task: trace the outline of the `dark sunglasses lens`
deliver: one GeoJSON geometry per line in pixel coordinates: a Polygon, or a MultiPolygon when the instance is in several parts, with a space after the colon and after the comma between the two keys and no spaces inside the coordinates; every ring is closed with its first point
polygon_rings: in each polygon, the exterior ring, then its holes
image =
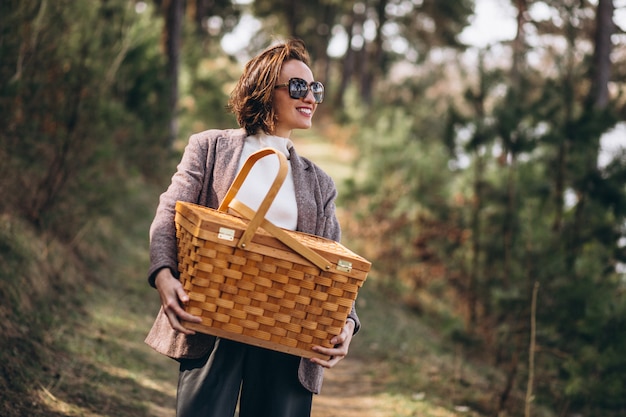
{"type": "Polygon", "coordinates": [[[324,95],[324,88],[322,83],[320,82],[312,82],[310,86],[312,92],[316,103],[320,103],[323,101],[324,95]]]}
{"type": "Polygon", "coordinates": [[[303,98],[307,95],[308,91],[308,85],[306,81],[302,79],[298,78],[294,78],[289,80],[289,92],[291,97],[295,99],[303,98]]]}
{"type": "Polygon", "coordinates": [[[309,85],[304,79],[298,78],[292,78],[289,82],[289,91],[290,97],[294,99],[298,99],[306,97],[310,88],[313,95],[316,103],[321,103],[323,99],[324,95],[324,88],[321,82],[315,81],[309,85]]]}

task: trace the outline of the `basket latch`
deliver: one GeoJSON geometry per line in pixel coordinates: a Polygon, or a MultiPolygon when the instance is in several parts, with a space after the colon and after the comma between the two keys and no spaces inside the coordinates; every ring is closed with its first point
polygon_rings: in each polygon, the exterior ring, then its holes
{"type": "Polygon", "coordinates": [[[218,238],[224,240],[233,241],[234,239],[235,234],[235,230],[224,227],[220,227],[218,235],[218,238]]]}
{"type": "Polygon", "coordinates": [[[344,260],[338,260],[337,266],[336,269],[343,272],[350,273],[352,269],[352,263],[348,261],[344,260]]]}

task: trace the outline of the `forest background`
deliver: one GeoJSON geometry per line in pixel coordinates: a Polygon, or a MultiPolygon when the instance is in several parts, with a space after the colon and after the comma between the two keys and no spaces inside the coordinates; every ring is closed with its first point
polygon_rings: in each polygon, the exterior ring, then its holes
{"type": "MultiPolygon", "coordinates": [[[[53,364],[71,318],[88,313],[87,295],[111,283],[120,262],[147,247],[147,229],[159,192],[165,188],[190,132],[236,126],[224,106],[245,59],[285,36],[303,38],[311,52],[314,75],[326,84],[327,96],[316,115],[315,131],[300,134],[304,141],[322,137],[346,158],[333,168],[341,194],[339,205],[347,245],[373,262],[361,312],[387,301],[406,310],[408,320],[430,327],[463,365],[455,370],[481,366],[482,387],[455,374],[454,383],[465,388],[460,400],[478,415],[615,416],[626,414],[626,155],[621,148],[610,147],[626,124],[626,28],[614,23],[626,4],[617,0],[502,0],[499,5],[514,14],[514,36],[477,47],[465,44],[461,35],[474,17],[474,1],[396,0],[335,1],[123,0],[2,0],[0,10],[0,415],[64,415],[47,413],[34,390],[54,386],[61,396],[63,373],[53,364]],[[242,42],[237,33],[244,25],[250,41],[242,42]]],[[[422,364],[414,341],[408,343],[407,324],[387,320],[359,355],[388,363],[410,395],[438,382],[411,379],[422,364]]],[[[137,254],[133,270],[140,281],[148,260],[137,254]]],[[[441,394],[440,404],[452,407],[441,394]]]]}

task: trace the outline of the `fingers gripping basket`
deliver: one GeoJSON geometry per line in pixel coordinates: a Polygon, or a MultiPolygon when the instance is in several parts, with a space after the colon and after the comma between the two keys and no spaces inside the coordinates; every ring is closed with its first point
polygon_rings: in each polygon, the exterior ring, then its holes
{"type": "Polygon", "coordinates": [[[337,242],[312,235],[280,229],[264,218],[288,172],[287,160],[283,154],[268,148],[255,153],[246,161],[217,210],[185,202],[177,202],[175,219],[178,244],[179,270],[182,283],[190,298],[184,310],[202,318],[202,323],[184,322],[185,327],[201,332],[303,357],[328,358],[311,350],[314,345],[331,347],[330,339],[341,332],[359,289],[365,280],[371,264],[337,242]],[[255,162],[272,153],[278,157],[280,167],[276,178],[256,212],[234,198],[255,162]]]}

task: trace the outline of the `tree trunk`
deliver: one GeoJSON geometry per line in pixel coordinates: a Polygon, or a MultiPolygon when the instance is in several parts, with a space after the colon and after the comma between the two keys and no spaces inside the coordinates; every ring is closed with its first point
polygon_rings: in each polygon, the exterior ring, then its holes
{"type": "Polygon", "coordinates": [[[590,99],[595,108],[599,110],[605,109],[609,102],[608,84],[611,73],[611,56],[612,46],[611,37],[616,29],[613,20],[614,5],[612,0],[599,0],[596,13],[595,50],[594,48],[593,65],[591,70],[592,84],[592,89],[590,92],[590,99]]]}
{"type": "Polygon", "coordinates": [[[343,58],[340,84],[336,90],[337,92],[334,98],[334,105],[337,109],[343,107],[345,93],[347,89],[355,67],[355,52],[352,47],[352,43],[356,17],[353,13],[348,24],[345,28],[348,35],[346,52],[343,58]]]}
{"type": "Polygon", "coordinates": [[[361,79],[361,96],[365,103],[371,104],[374,85],[374,81],[378,72],[381,71],[383,64],[382,60],[383,54],[383,41],[382,28],[386,22],[386,15],[385,10],[389,1],[385,0],[379,0],[376,7],[376,12],[379,21],[377,27],[376,36],[370,50],[366,52],[366,62],[364,62],[364,70],[361,79]]]}
{"type": "Polygon", "coordinates": [[[185,0],[165,0],[163,3],[165,14],[165,32],[164,37],[167,60],[167,75],[170,83],[168,104],[169,104],[170,117],[168,141],[168,145],[172,146],[175,139],[178,133],[178,107],[180,60],[180,55],[182,39],[182,30],[185,6],[185,0]]]}
{"type": "MultiPolygon", "coordinates": [[[[594,51],[592,64],[590,72],[591,86],[587,99],[587,107],[581,118],[583,123],[592,123],[593,118],[599,121],[602,117],[601,113],[606,109],[609,102],[608,84],[611,71],[611,56],[612,46],[611,37],[615,30],[613,19],[614,6],[612,0],[599,0],[596,12],[596,25],[594,39],[594,51]]],[[[594,186],[591,182],[591,177],[597,177],[597,162],[600,149],[600,139],[603,132],[593,131],[584,139],[587,143],[585,144],[586,152],[585,180],[579,192],[580,196],[575,213],[575,223],[573,240],[572,263],[585,243],[580,231],[585,221],[585,211],[591,191],[594,186]]]]}
{"type": "Polygon", "coordinates": [[[299,20],[297,17],[298,0],[284,0],[284,11],[286,19],[285,19],[288,26],[288,32],[290,37],[296,38],[300,37],[297,30],[297,27],[299,20]]]}
{"type": "MultiPolygon", "coordinates": [[[[510,282],[513,261],[513,245],[517,212],[516,195],[516,180],[517,154],[515,142],[521,140],[516,132],[517,127],[507,126],[506,133],[502,135],[503,139],[502,163],[506,170],[507,178],[507,202],[503,225],[503,247],[504,251],[503,286],[508,289],[510,282]]],[[[526,46],[524,26],[528,7],[527,0],[516,0],[517,12],[517,29],[516,36],[513,42],[513,60],[511,68],[511,89],[509,99],[511,108],[516,109],[521,101],[522,82],[521,75],[524,65],[524,59],[526,52],[526,46]]]]}
{"type": "Polygon", "coordinates": [[[314,74],[316,78],[324,80],[327,84],[330,77],[330,60],[328,54],[328,45],[330,42],[332,35],[332,28],[330,23],[338,12],[338,9],[332,4],[327,4],[322,6],[322,18],[317,27],[317,40],[314,46],[315,54],[313,63],[315,68],[314,74]]]}
{"type": "Polygon", "coordinates": [[[475,161],[473,191],[474,196],[473,199],[471,223],[472,234],[471,236],[472,242],[471,247],[472,259],[468,278],[467,293],[468,312],[467,325],[467,331],[471,334],[475,332],[477,323],[478,301],[478,284],[480,265],[480,259],[482,248],[480,238],[482,231],[481,216],[482,208],[482,188],[484,165],[483,157],[477,151],[474,155],[475,161]]]}
{"type": "MultiPolygon", "coordinates": [[[[486,92],[484,56],[481,52],[479,56],[478,68],[479,78],[478,92],[473,99],[472,106],[475,110],[476,131],[472,140],[475,144],[474,157],[475,162],[473,184],[473,200],[471,220],[471,251],[472,257],[468,279],[467,292],[468,311],[467,328],[470,333],[475,332],[478,320],[479,293],[481,270],[481,258],[483,250],[481,239],[483,235],[482,224],[484,189],[487,152],[481,152],[481,147],[486,142],[485,123],[486,115],[485,102],[486,92]]],[[[487,301],[484,306],[487,307],[487,301]]]]}
{"type": "Polygon", "coordinates": [[[524,24],[526,23],[526,17],[528,10],[527,0],[516,0],[515,2],[517,9],[517,29],[515,38],[513,42],[513,61],[511,71],[513,85],[515,89],[520,89],[520,75],[523,63],[522,61],[526,51],[526,40],[524,28],[524,24]]]}

